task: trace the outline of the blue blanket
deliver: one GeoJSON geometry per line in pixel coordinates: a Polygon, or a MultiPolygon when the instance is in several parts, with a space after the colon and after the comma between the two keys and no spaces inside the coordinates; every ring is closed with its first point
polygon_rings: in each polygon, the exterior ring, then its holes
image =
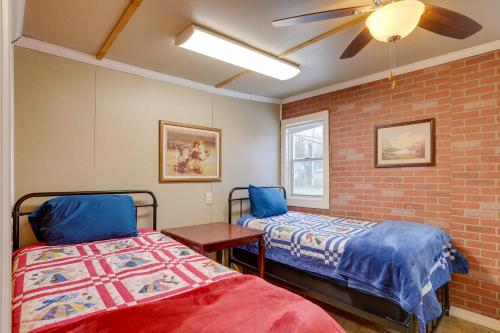
{"type": "Polygon", "coordinates": [[[437,227],[411,222],[385,221],[374,228],[369,232],[354,238],[347,244],[337,267],[337,273],[348,277],[348,286],[358,289],[392,300],[402,306],[407,312],[415,314],[419,321],[420,331],[425,333],[425,324],[437,318],[441,313],[441,308],[434,291],[450,280],[453,271],[466,273],[468,269],[467,261],[451,246],[450,236],[437,227]]]}

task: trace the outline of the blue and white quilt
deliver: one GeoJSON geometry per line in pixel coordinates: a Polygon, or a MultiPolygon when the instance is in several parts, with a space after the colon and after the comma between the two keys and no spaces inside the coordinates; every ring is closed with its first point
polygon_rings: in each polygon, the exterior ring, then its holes
{"type": "MultiPolygon", "coordinates": [[[[245,227],[266,231],[265,239],[266,245],[266,258],[293,266],[306,271],[333,278],[340,282],[345,282],[344,278],[336,273],[335,269],[348,241],[354,237],[361,235],[372,229],[377,223],[313,214],[308,214],[289,211],[285,214],[261,219],[248,215],[239,219],[238,224],[245,227]]],[[[255,243],[240,247],[257,254],[259,249],[255,243]]]]}
{"type": "MultiPolygon", "coordinates": [[[[434,291],[451,280],[452,272],[467,272],[468,267],[467,262],[452,246],[450,237],[440,229],[432,226],[417,223],[394,221],[386,221],[381,223],[294,212],[289,212],[282,215],[261,219],[248,215],[239,219],[238,224],[247,227],[266,231],[266,258],[289,265],[308,272],[317,274],[356,289],[361,290],[391,300],[410,313],[415,314],[419,322],[421,332],[425,332],[425,324],[437,318],[441,313],[441,308],[434,291]]],[[[257,244],[250,244],[240,248],[258,254],[257,244]]]]}

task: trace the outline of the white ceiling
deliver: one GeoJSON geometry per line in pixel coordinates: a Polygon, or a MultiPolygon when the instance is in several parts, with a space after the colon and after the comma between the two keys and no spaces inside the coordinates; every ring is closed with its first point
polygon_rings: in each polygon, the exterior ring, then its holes
{"type": "MultiPolygon", "coordinates": [[[[314,36],[352,19],[352,17],[275,29],[270,23],[274,19],[328,9],[371,4],[369,0],[149,0],[144,0],[109,52],[106,58],[211,85],[214,85],[240,72],[240,68],[174,46],[175,36],[193,23],[209,28],[273,54],[278,54],[314,36]]],[[[230,84],[226,88],[254,95],[282,98],[386,70],[388,65],[388,44],[373,41],[354,58],[340,61],[339,56],[352,39],[362,28],[361,24],[350,28],[296,53],[286,58],[301,65],[301,73],[293,79],[281,81],[254,73],[230,84]]],[[[130,0],[26,0],[23,35],[87,53],[96,54],[130,0]]],[[[403,65],[500,39],[500,23],[498,17],[500,10],[500,0],[430,0],[426,1],[467,15],[484,25],[480,32],[465,40],[454,40],[417,28],[411,35],[397,43],[397,66],[403,65]]]]}

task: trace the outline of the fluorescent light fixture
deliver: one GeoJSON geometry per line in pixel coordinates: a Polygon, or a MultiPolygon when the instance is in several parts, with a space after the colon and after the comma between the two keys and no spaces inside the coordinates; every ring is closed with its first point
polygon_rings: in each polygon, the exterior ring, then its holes
{"type": "Polygon", "coordinates": [[[281,80],[287,80],[297,75],[300,71],[299,67],[275,57],[266,54],[241,43],[219,35],[195,25],[192,25],[176,37],[176,45],[189,50],[247,69],[275,78],[281,80]]]}

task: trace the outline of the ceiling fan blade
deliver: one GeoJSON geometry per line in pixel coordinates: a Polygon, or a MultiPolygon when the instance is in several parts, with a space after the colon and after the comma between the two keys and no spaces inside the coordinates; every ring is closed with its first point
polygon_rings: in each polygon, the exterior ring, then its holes
{"type": "Polygon", "coordinates": [[[365,27],[351,42],[341,55],[340,59],[345,59],[350,58],[354,56],[360,52],[373,38],[368,28],[365,27]]]}
{"type": "Polygon", "coordinates": [[[483,28],[481,24],[466,16],[456,12],[437,6],[426,4],[426,9],[419,22],[418,26],[429,31],[448,37],[459,39],[464,39],[474,34],[483,28]]]}
{"type": "Polygon", "coordinates": [[[350,7],[319,12],[301,15],[300,15],[272,21],[273,26],[278,27],[288,26],[293,25],[314,22],[353,15],[363,12],[373,10],[373,8],[369,6],[361,6],[357,7],[350,7]]]}

